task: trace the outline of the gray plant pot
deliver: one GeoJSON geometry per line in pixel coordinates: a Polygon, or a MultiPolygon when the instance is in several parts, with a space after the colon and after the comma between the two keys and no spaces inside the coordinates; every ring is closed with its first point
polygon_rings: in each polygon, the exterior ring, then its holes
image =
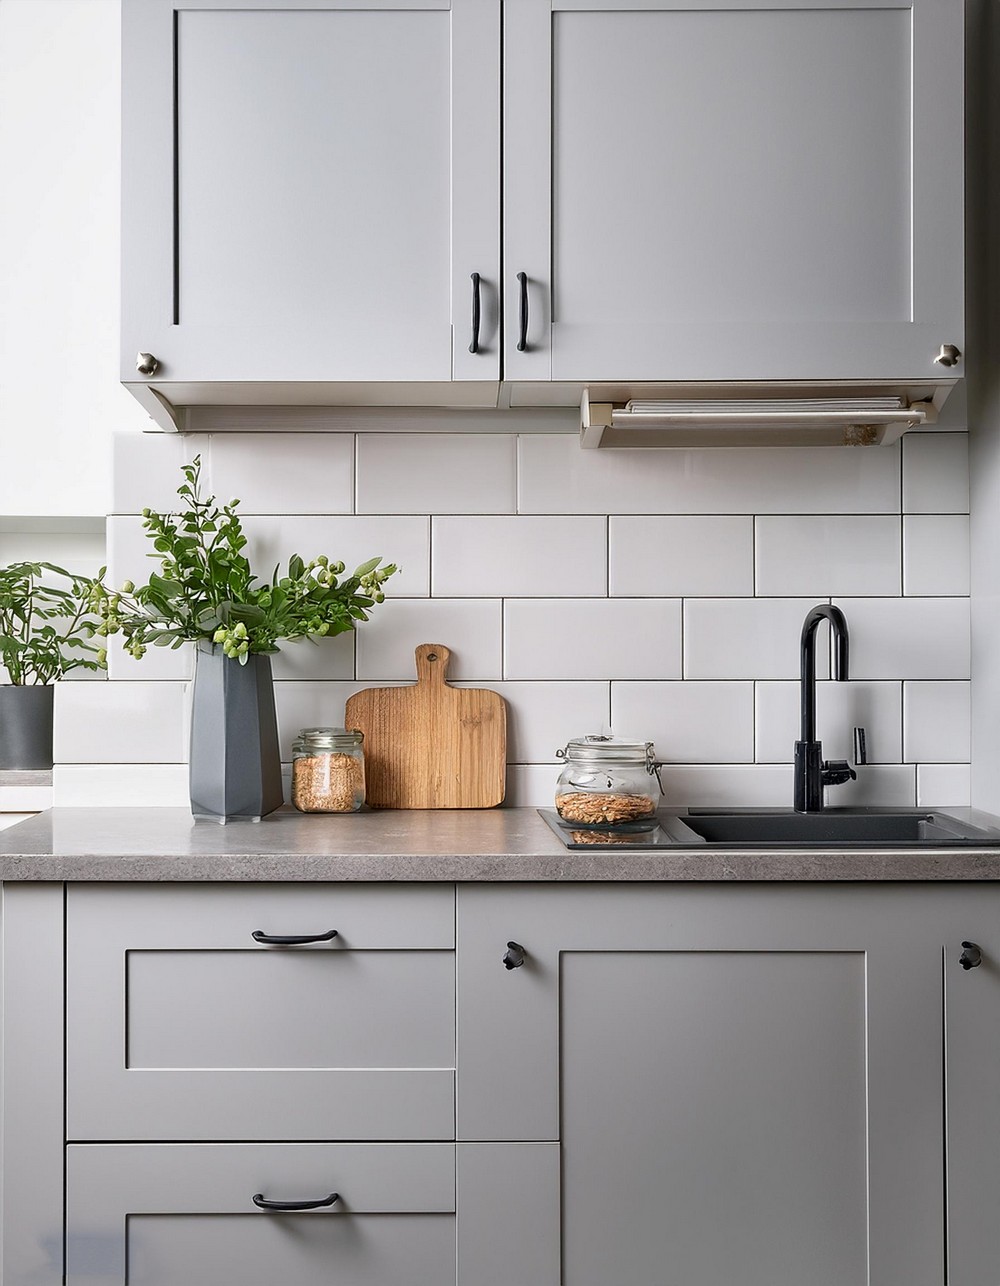
{"type": "Polygon", "coordinates": [[[279,749],[270,656],[253,654],[245,666],[225,656],[220,647],[198,644],[192,715],[190,759],[190,793],[192,814],[197,818],[209,818],[221,822],[239,819],[259,819],[281,806],[283,798],[279,749]]]}
{"type": "Polygon", "coordinates": [[[53,764],[53,685],[0,685],[0,769],[28,770],[51,769],[53,764]]]}

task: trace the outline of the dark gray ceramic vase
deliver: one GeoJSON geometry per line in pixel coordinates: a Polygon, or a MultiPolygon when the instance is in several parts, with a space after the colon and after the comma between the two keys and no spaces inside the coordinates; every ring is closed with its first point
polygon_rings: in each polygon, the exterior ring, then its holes
{"type": "Polygon", "coordinates": [[[239,819],[260,819],[284,803],[270,656],[251,655],[245,667],[224,655],[220,647],[198,644],[192,714],[190,761],[190,793],[192,814],[197,818],[208,818],[221,822],[239,819]]]}
{"type": "Polygon", "coordinates": [[[53,764],[53,685],[0,685],[0,769],[26,770],[51,769],[53,764]]]}

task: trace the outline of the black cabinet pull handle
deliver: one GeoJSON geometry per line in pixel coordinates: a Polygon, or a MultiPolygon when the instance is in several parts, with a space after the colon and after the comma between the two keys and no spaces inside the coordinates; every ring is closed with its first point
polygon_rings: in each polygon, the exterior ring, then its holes
{"type": "Polygon", "coordinates": [[[335,1192],[324,1198],[313,1200],[286,1202],[270,1200],[265,1198],[259,1193],[253,1195],[252,1199],[255,1205],[259,1208],[267,1210],[288,1212],[293,1211],[301,1211],[329,1207],[340,1200],[339,1194],[335,1192]]]}
{"type": "Polygon", "coordinates": [[[982,952],[977,944],[967,941],[962,942],[963,951],[959,959],[959,962],[964,970],[968,970],[973,968],[978,967],[982,964],[982,952]]]}
{"type": "Polygon", "coordinates": [[[481,289],[481,275],[474,271],[471,275],[472,287],[472,339],[468,349],[470,353],[475,354],[479,353],[479,341],[481,314],[481,302],[480,297],[481,289]]]}
{"type": "Polygon", "coordinates": [[[505,969],[510,970],[523,966],[525,959],[525,948],[512,940],[507,943],[507,951],[503,957],[503,962],[505,969]]]}
{"type": "Polygon", "coordinates": [[[329,941],[338,936],[338,930],[332,929],[325,933],[314,935],[297,935],[287,936],[267,934],[260,930],[253,931],[251,936],[258,943],[269,945],[287,946],[302,945],[320,942],[329,941]]]}
{"type": "Polygon", "coordinates": [[[524,271],[517,273],[517,279],[520,284],[519,309],[519,339],[516,347],[518,351],[525,351],[527,347],[526,343],[528,326],[529,310],[527,277],[524,271]]]}

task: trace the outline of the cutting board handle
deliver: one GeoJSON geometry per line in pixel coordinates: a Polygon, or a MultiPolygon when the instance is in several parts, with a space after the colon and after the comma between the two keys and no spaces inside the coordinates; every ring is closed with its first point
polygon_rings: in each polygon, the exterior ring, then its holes
{"type": "Polygon", "coordinates": [[[425,643],[418,646],[415,650],[416,668],[418,684],[431,684],[444,685],[451,654],[450,649],[440,644],[425,643]]]}

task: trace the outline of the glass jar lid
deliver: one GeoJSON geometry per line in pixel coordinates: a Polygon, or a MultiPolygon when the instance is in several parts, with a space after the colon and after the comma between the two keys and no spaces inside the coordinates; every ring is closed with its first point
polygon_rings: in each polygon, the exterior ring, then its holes
{"type": "Polygon", "coordinates": [[[615,762],[644,764],[651,773],[656,763],[653,742],[641,742],[597,734],[590,734],[583,737],[571,739],[565,748],[556,751],[556,757],[579,763],[615,762]]]}
{"type": "Polygon", "coordinates": [[[301,729],[297,739],[305,748],[313,750],[346,750],[355,748],[363,743],[363,733],[359,730],[350,730],[340,727],[314,727],[301,729]]]}

